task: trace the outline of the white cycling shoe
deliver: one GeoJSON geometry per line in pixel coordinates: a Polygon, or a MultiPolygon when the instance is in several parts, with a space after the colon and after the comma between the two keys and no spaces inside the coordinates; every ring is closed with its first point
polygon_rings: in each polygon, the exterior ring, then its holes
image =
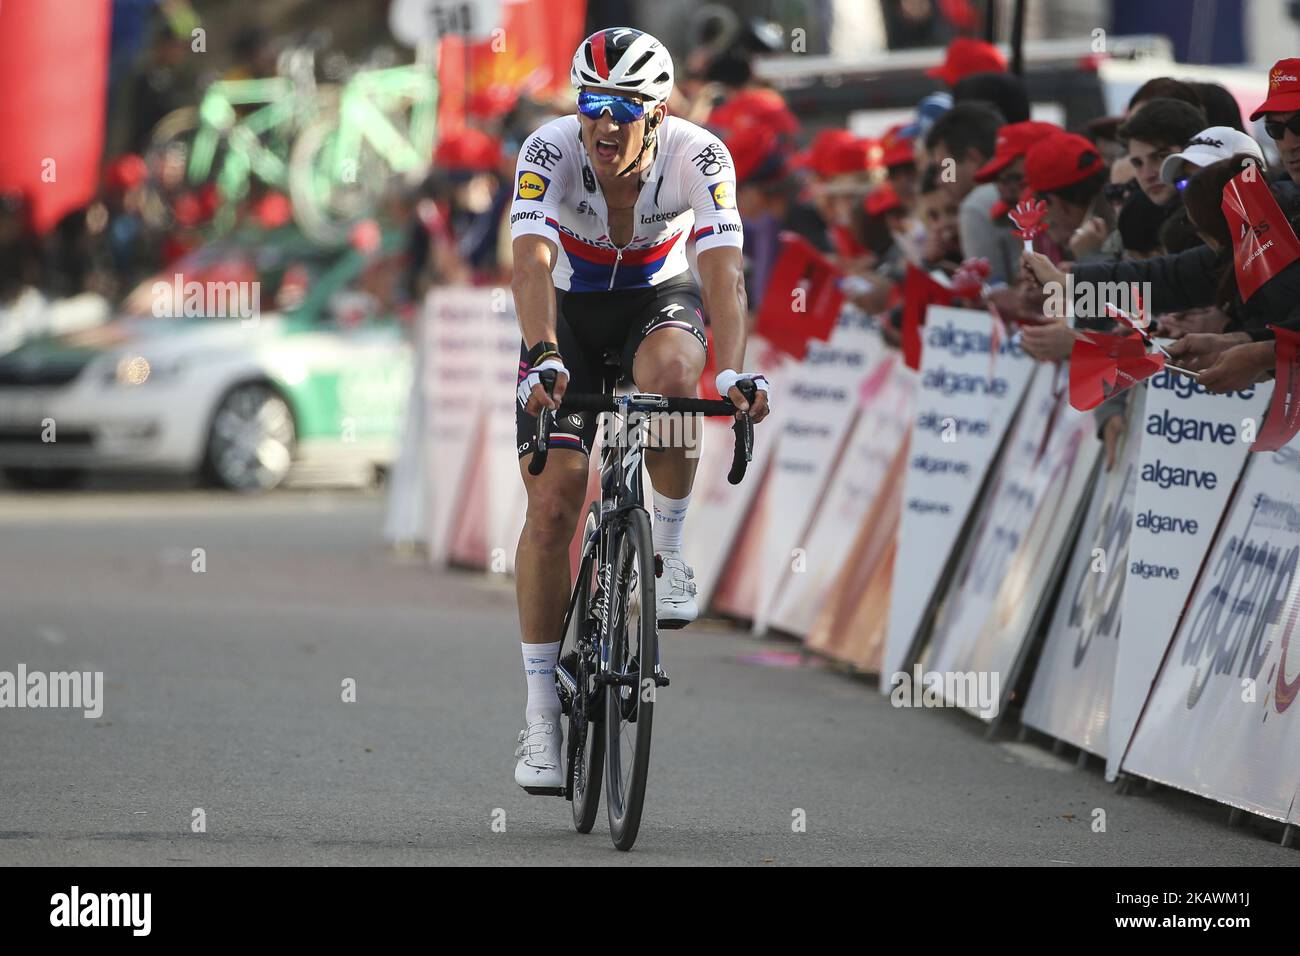
{"type": "Polygon", "coordinates": [[[529,719],[527,728],[519,733],[519,744],[514,754],[518,759],[515,770],[515,782],[530,794],[545,795],[560,795],[564,793],[562,749],[563,732],[557,714],[553,718],[543,715],[533,715],[529,719]]]}
{"type": "Polygon", "coordinates": [[[698,618],[698,608],[696,598],[697,588],[694,578],[694,570],[684,561],[679,551],[663,551],[658,554],[662,567],[662,573],[656,577],[656,603],[657,621],[660,628],[675,629],[684,627],[698,618]]]}

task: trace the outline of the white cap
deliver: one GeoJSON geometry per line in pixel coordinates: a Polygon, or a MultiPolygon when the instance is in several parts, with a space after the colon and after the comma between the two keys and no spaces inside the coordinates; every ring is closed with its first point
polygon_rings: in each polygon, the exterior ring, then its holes
{"type": "Polygon", "coordinates": [[[1195,169],[1188,170],[1188,165],[1201,168],[1239,154],[1251,155],[1263,163],[1264,157],[1261,148],[1253,138],[1242,132],[1229,127],[1218,126],[1205,129],[1190,139],[1181,152],[1171,155],[1164,160],[1161,169],[1161,178],[1165,183],[1172,185],[1194,173],[1195,169]]]}

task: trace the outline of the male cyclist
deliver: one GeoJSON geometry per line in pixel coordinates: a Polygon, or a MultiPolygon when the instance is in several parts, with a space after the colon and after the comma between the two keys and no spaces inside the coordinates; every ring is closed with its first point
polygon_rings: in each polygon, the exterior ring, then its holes
{"type": "MultiPolygon", "coordinates": [[[[568,547],[584,502],[596,415],[567,414],[551,433],[548,466],[538,477],[527,474],[538,413],[558,406],[568,388],[584,394],[599,390],[604,353],[613,352],[639,391],[679,397],[693,397],[706,360],[705,310],[712,324],[719,392],[758,421],[767,415],[767,382],[759,373],[743,373],[746,308],[734,171],[728,150],[713,134],[680,118],[666,116],[666,102],[674,86],[670,53],[654,38],[633,28],[600,30],[582,42],[572,59],[571,82],[578,91],[578,113],[543,124],[520,148],[510,220],[514,256],[513,293],[522,334],[516,440],[528,501],[526,521],[516,553],[516,580],[528,696],[514,779],[531,794],[562,791],[560,704],[553,684],[563,619],[571,589],[568,547]],[[758,389],[752,408],[734,383],[750,379],[758,389]],[[700,286],[693,280],[685,248],[694,238],[700,286]],[[550,396],[539,378],[546,369],[558,373],[550,396]]],[[[682,526],[690,500],[696,462],[680,446],[645,456],[654,498],[653,536],[663,570],[656,583],[660,627],[680,628],[697,617],[693,571],[681,556],[682,526]]]]}

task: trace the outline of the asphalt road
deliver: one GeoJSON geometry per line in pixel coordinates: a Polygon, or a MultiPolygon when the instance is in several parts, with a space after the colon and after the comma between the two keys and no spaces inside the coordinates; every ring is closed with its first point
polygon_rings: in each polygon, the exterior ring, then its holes
{"type": "Polygon", "coordinates": [[[105,705],[98,720],[67,710],[0,709],[0,864],[691,864],[1296,865],[1300,853],[1277,846],[1277,828],[1255,824],[1229,829],[1224,808],[1167,789],[1119,797],[1103,780],[1096,760],[1083,770],[1039,742],[986,741],[977,721],[953,711],[896,710],[868,684],[817,664],[801,664],[792,645],[755,639],[713,621],[664,635],[664,659],[673,681],[657,708],[647,812],[633,853],[614,851],[602,814],[591,836],[573,834],[564,800],[529,796],[513,785],[512,768],[524,692],[511,581],[506,578],[432,570],[381,546],[382,497],[376,493],[300,491],[246,499],[198,491],[112,489],[76,494],[0,494],[0,670],[103,670],[105,705]],[[1089,821],[1097,807],[1107,810],[1107,832],[1093,833],[1089,821]],[[356,680],[356,703],[342,702],[342,681],[356,680]],[[207,832],[191,832],[195,808],[203,810],[207,832]],[[205,549],[206,571],[192,570],[194,548],[205,549]],[[807,819],[805,832],[794,832],[797,810],[807,819]]]}

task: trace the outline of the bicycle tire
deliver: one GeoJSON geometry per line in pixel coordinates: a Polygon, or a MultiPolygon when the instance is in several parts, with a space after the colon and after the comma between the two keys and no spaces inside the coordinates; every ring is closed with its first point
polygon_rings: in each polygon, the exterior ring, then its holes
{"type": "Polygon", "coordinates": [[[637,837],[642,816],[649,762],[655,695],[655,669],[658,658],[653,544],[649,518],[643,507],[629,510],[611,548],[614,561],[609,616],[609,666],[611,674],[628,671],[631,660],[636,659],[635,687],[608,685],[605,691],[606,773],[606,801],[611,834],[616,849],[629,851],[637,837]],[[624,756],[624,743],[631,743],[630,759],[624,756]],[[629,639],[631,632],[638,636],[635,647],[629,639]]]}
{"type": "MultiPolygon", "coordinates": [[[[571,703],[566,734],[568,744],[567,785],[571,788],[572,800],[571,807],[574,826],[577,832],[587,834],[593,829],[600,802],[605,744],[602,715],[598,710],[603,704],[603,697],[589,693],[595,677],[594,670],[589,671],[579,652],[579,659],[574,676],[578,684],[579,693],[594,701],[590,711],[583,704],[583,713],[579,715],[577,698],[571,703]]],[[[589,571],[590,576],[578,597],[566,642],[578,651],[577,637],[589,616],[593,579],[599,572],[599,566],[593,562],[589,571]]],[[[587,540],[599,520],[599,503],[592,502],[584,526],[583,541],[587,540]]]]}

